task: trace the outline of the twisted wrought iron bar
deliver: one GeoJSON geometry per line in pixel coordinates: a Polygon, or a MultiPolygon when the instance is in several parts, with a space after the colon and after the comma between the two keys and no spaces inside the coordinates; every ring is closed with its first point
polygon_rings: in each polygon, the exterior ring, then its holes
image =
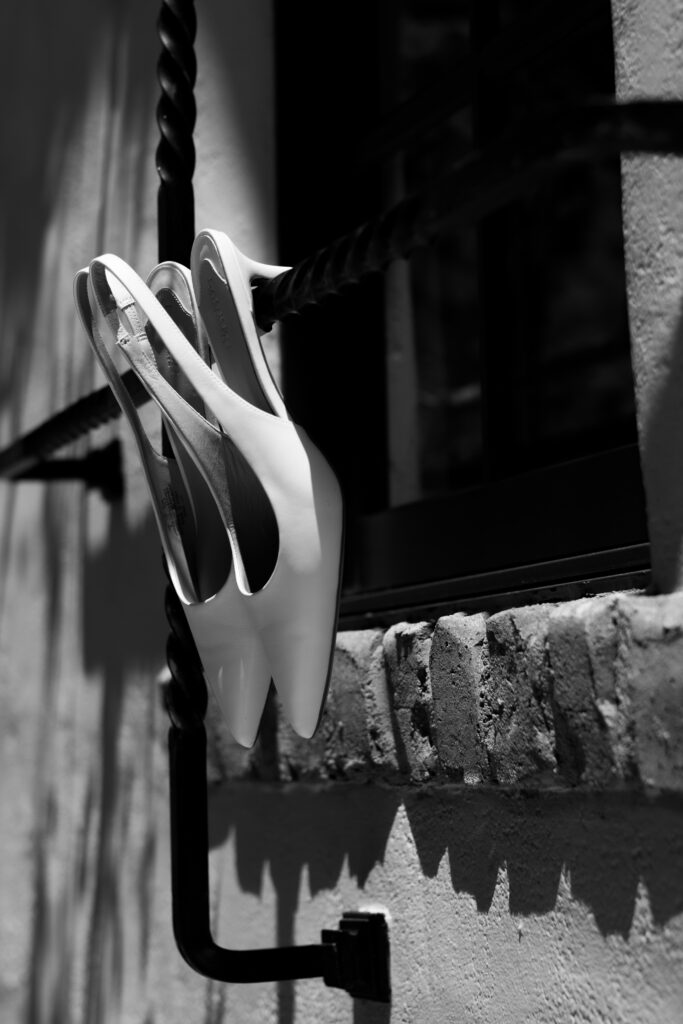
{"type": "MultiPolygon", "coordinates": [[[[179,599],[172,585],[168,583],[165,595],[165,612],[170,631],[168,638],[166,653],[171,679],[164,689],[164,703],[173,725],[177,730],[202,728],[208,701],[208,694],[200,658],[179,599]]],[[[165,560],[164,567],[167,572],[165,560]]]]}
{"type": "Polygon", "coordinates": [[[254,298],[256,318],[263,327],[339,292],[370,274],[380,272],[393,260],[409,256],[416,248],[428,243],[447,226],[466,226],[532,189],[544,178],[564,166],[628,152],[683,154],[683,101],[641,101],[619,104],[608,101],[594,101],[560,112],[546,112],[509,132],[497,145],[459,165],[424,192],[408,198],[372,222],[363,225],[308,258],[293,269],[259,285],[254,298]]]}
{"type": "Polygon", "coordinates": [[[196,15],[193,0],[164,0],[157,25],[163,48],[156,67],[161,94],[156,113],[161,138],[155,155],[160,180],[158,195],[159,261],[174,260],[188,265],[194,234],[194,200],[192,182],[195,165],[193,134],[196,118],[194,91],[197,67],[193,45],[196,33],[196,15]]]}
{"type": "MultiPolygon", "coordinates": [[[[406,200],[371,223],[363,225],[270,282],[261,281],[253,293],[257,321],[265,327],[341,291],[366,276],[380,271],[394,259],[407,257],[417,247],[427,243],[447,226],[468,224],[525,192],[562,166],[626,152],[683,154],[683,101],[650,101],[621,104],[591,103],[535,122],[524,132],[518,130],[512,146],[506,143],[457,167],[423,193],[406,200]]],[[[0,477],[12,477],[24,472],[64,445],[121,414],[108,387],[97,390],[57,414],[0,453],[0,477]]],[[[123,378],[137,406],[149,398],[130,370],[123,378]]]]}
{"type": "MultiPolygon", "coordinates": [[[[160,262],[173,260],[188,266],[194,235],[194,195],[192,182],[195,165],[194,129],[196,118],[194,91],[197,67],[194,46],[196,31],[196,16],[193,0],[163,0],[157,26],[162,47],[157,66],[157,75],[161,93],[156,113],[160,139],[156,154],[157,171],[159,175],[158,204],[158,250],[160,262]]],[[[201,663],[181,605],[171,584],[166,589],[165,609],[170,631],[167,644],[167,660],[171,678],[165,690],[165,705],[171,721],[170,734],[180,734],[186,730],[202,733],[208,697],[201,663]]],[[[166,430],[162,427],[162,450],[169,456],[170,446],[166,430]]]]}

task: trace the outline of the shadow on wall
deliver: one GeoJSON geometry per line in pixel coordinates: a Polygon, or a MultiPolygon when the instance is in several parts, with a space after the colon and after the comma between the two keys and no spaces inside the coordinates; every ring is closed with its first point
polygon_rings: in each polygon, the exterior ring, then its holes
{"type": "Polygon", "coordinates": [[[382,862],[399,804],[404,804],[424,876],[435,877],[444,855],[448,853],[453,890],[471,894],[479,911],[486,912],[491,904],[500,869],[506,867],[509,878],[511,915],[543,914],[554,910],[561,874],[568,873],[572,896],[590,908],[602,935],[619,934],[628,939],[638,884],[641,879],[647,888],[654,922],[660,926],[683,911],[683,818],[676,797],[647,798],[636,794],[524,793],[450,787],[403,796],[398,790],[349,786],[317,790],[304,786],[285,791],[263,787],[218,787],[211,796],[211,845],[219,845],[234,830],[239,882],[244,891],[259,895],[267,864],[281,902],[296,910],[302,870],[307,869],[312,894],[336,887],[344,867],[362,889],[374,867],[382,862]]]}
{"type": "MultiPolygon", "coordinates": [[[[114,248],[126,241],[132,257],[140,243],[151,156],[146,148],[158,89],[155,82],[157,44],[153,19],[142,4],[66,0],[58,5],[1,6],[4,89],[0,89],[0,114],[3,126],[3,157],[0,163],[0,389],[5,443],[90,387],[94,365],[76,317],[70,286],[75,271],[105,247],[114,248]],[[115,137],[116,126],[125,126],[125,138],[115,137]]],[[[85,972],[85,1018],[104,1022],[122,991],[121,855],[126,846],[132,778],[120,772],[118,747],[128,669],[161,662],[163,590],[158,541],[150,521],[132,532],[126,527],[121,508],[112,511],[108,548],[88,559],[83,541],[75,552],[74,535],[82,531],[86,508],[80,484],[46,486],[35,526],[41,533],[46,600],[41,711],[36,733],[33,839],[33,925],[28,964],[26,1020],[69,1019],[77,920],[88,914],[88,960],[85,972]],[[73,857],[58,875],[48,869],[55,849],[55,820],[71,813],[68,782],[60,772],[52,732],[60,698],[80,685],[60,671],[62,646],[72,627],[65,594],[77,564],[83,565],[84,661],[88,669],[101,668],[104,678],[99,729],[83,797],[83,831],[73,839],[73,857]]],[[[0,549],[6,555],[16,532],[14,491],[8,487],[0,549]]]]}
{"type": "MultiPolygon", "coordinates": [[[[373,868],[383,861],[387,843],[401,799],[399,793],[373,787],[302,788],[280,789],[259,785],[220,786],[211,793],[209,810],[211,846],[221,845],[232,831],[235,837],[238,880],[244,892],[260,895],[267,865],[277,893],[277,945],[294,944],[294,931],[302,874],[306,870],[312,895],[335,888],[344,867],[363,889],[373,868]]],[[[389,1019],[389,1008],[361,1001],[354,1001],[354,1024],[382,1024],[389,1019]]],[[[295,991],[293,982],[285,981],[278,985],[279,1024],[295,1024],[295,991]]],[[[335,927],[336,921],[321,921],[320,927],[335,927]]]]}
{"type": "MultiPolygon", "coordinates": [[[[454,787],[406,793],[385,788],[346,786],[319,788],[300,786],[285,790],[240,784],[218,787],[210,797],[211,845],[219,845],[234,831],[238,878],[243,891],[259,895],[268,865],[277,894],[278,944],[292,944],[302,876],[305,867],[312,894],[336,888],[344,868],[363,890],[373,868],[383,862],[398,807],[404,805],[424,877],[434,877],[447,853],[453,892],[471,894],[480,913],[489,911],[501,868],[508,870],[510,915],[539,915],[554,910],[563,873],[567,875],[572,897],[589,908],[602,935],[629,937],[638,886],[641,881],[647,889],[653,920],[659,927],[683,910],[683,818],[675,798],[648,799],[639,794],[525,793],[454,787]]],[[[389,1020],[389,1009],[360,1001],[354,1007],[354,1024],[377,1024],[389,1020]]],[[[294,985],[286,981],[279,986],[279,1024],[294,1024],[294,985]]]]}
{"type": "Polygon", "coordinates": [[[83,642],[84,664],[88,671],[99,669],[112,678],[125,679],[126,670],[137,668],[158,672],[163,666],[167,629],[164,616],[164,594],[166,581],[162,569],[162,553],[156,526],[151,512],[134,530],[125,522],[122,504],[114,504],[111,509],[107,544],[99,551],[84,558],[83,642]]]}
{"type": "Polygon", "coordinates": [[[434,877],[444,854],[448,853],[453,890],[472,894],[480,912],[490,909],[499,870],[506,866],[509,883],[509,910],[513,915],[537,915],[552,911],[555,906],[561,874],[567,872],[573,898],[588,906],[602,935],[629,936],[639,880],[647,887],[653,920],[660,926],[683,910],[683,818],[675,798],[647,799],[637,794],[527,793],[460,791],[418,794],[406,800],[406,809],[424,875],[434,877]]]}
{"type": "MultiPolygon", "coordinates": [[[[121,244],[121,233],[128,234],[127,248],[132,248],[142,223],[142,182],[153,156],[146,150],[157,92],[155,81],[155,26],[142,5],[64,0],[58,5],[41,5],[39,13],[27,6],[20,15],[13,5],[3,5],[0,24],[5,45],[1,67],[5,88],[0,90],[0,116],[3,126],[3,158],[0,162],[0,332],[0,401],[10,410],[14,435],[19,427],[28,374],[39,356],[48,368],[62,362],[56,380],[64,380],[69,335],[76,323],[70,286],[74,273],[98,251],[121,244]]],[[[58,387],[50,391],[42,413],[50,412],[49,401],[65,401],[58,387]]]]}
{"type": "MultiPolygon", "coordinates": [[[[123,985],[123,939],[120,864],[126,845],[133,779],[130,769],[121,770],[120,737],[125,710],[126,686],[134,669],[148,673],[147,722],[138,724],[139,737],[148,749],[140,754],[139,771],[156,742],[153,707],[157,699],[153,678],[163,665],[166,630],[163,607],[165,581],[161,565],[161,550],[155,524],[150,514],[133,530],[126,522],[122,503],[111,506],[107,543],[97,554],[89,553],[83,560],[83,653],[86,670],[99,672],[103,688],[99,735],[99,761],[98,824],[93,899],[89,929],[87,984],[88,1020],[106,1020],[107,1008],[118,1001],[123,985]]],[[[142,961],[146,964],[151,933],[151,891],[154,863],[146,857],[154,842],[153,826],[150,822],[140,869],[140,913],[142,961]]]]}
{"type": "MultiPolygon", "coordinates": [[[[124,939],[121,864],[130,847],[129,824],[135,775],[149,777],[149,761],[156,738],[153,706],[158,698],[151,684],[145,701],[146,717],[135,726],[142,743],[135,773],[121,766],[120,738],[131,669],[148,670],[150,683],[162,663],[166,631],[163,613],[164,580],[156,527],[148,517],[133,531],[126,525],[121,504],[111,508],[107,545],[98,553],[87,557],[82,550],[79,561],[83,567],[83,662],[88,672],[98,676],[100,715],[93,760],[99,765],[85,786],[82,823],[69,868],[59,880],[59,892],[50,892],[47,867],[55,817],[59,809],[63,781],[55,777],[49,754],[61,676],[56,671],[63,616],[61,548],[61,531],[67,504],[58,500],[67,488],[45,490],[43,525],[47,541],[45,573],[48,589],[45,661],[36,762],[37,780],[33,845],[35,902],[27,1010],[27,1022],[42,1022],[46,1006],[57,1007],[59,1020],[68,1018],[76,923],[87,904],[89,908],[85,1001],[87,1020],[106,1021],[111,1008],[118,1005],[123,987],[124,939]],[[92,901],[84,901],[85,892],[92,889],[92,901]]],[[[151,934],[154,822],[150,820],[139,866],[141,963],[146,966],[151,934]]]]}

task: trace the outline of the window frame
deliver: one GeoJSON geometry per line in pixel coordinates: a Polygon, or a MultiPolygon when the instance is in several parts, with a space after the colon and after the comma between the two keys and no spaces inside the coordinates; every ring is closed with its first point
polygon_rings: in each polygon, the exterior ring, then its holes
{"type": "MultiPolygon", "coordinates": [[[[389,508],[389,436],[383,281],[371,276],[282,324],[284,389],[291,415],[309,431],[338,472],[347,499],[346,562],[339,623],[345,629],[479,606],[496,607],[619,588],[647,587],[651,575],[644,492],[636,443],[524,473],[502,475],[449,496],[389,508]]],[[[427,96],[419,96],[401,111],[384,112],[385,84],[378,72],[377,54],[386,56],[388,42],[383,32],[384,0],[364,4],[354,0],[335,21],[333,36],[324,37],[330,13],[311,3],[276,8],[276,52],[279,234],[282,260],[294,264],[380,213],[386,189],[386,166],[378,162],[376,175],[366,173],[367,164],[418,129],[421,116],[445,116],[445,109],[435,114],[427,96]],[[312,36],[322,43],[312,50],[307,41],[312,36]]],[[[535,7],[522,26],[500,34],[482,18],[484,42],[467,69],[454,69],[454,92],[446,106],[461,103],[473,88],[484,110],[508,69],[549,44],[575,45],[587,31],[603,30],[607,8],[584,0],[555,18],[534,23],[535,7]]],[[[501,349],[487,362],[491,371],[486,384],[494,432],[505,441],[505,423],[513,413],[505,388],[509,362],[501,349]]]]}

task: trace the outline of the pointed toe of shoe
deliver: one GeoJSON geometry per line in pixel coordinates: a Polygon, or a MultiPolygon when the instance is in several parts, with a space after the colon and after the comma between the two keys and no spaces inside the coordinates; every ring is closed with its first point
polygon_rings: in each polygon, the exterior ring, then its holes
{"type": "Polygon", "coordinates": [[[205,676],[231,734],[240,745],[250,747],[254,745],[271,681],[270,666],[262,644],[246,615],[232,573],[222,591],[204,603],[186,606],[185,610],[188,622],[200,654],[205,676]]]}
{"type": "Polygon", "coordinates": [[[270,684],[271,676],[269,665],[259,645],[246,646],[242,644],[240,658],[231,657],[228,661],[224,659],[220,667],[214,670],[211,685],[231,734],[239,745],[249,748],[253,746],[257,737],[262,715],[270,684]]]}
{"type": "Polygon", "coordinates": [[[309,644],[290,652],[290,656],[281,660],[274,671],[273,679],[284,716],[296,733],[303,738],[310,739],[317,730],[325,703],[331,672],[333,656],[333,642],[329,642],[317,652],[312,652],[309,644]]]}

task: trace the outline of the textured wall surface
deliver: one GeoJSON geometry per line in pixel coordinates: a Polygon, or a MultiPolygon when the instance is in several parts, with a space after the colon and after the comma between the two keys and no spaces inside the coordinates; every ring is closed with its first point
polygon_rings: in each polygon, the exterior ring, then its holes
{"type": "MultiPolygon", "coordinates": [[[[653,573],[658,589],[665,592],[683,584],[683,476],[671,472],[668,455],[683,445],[683,411],[679,399],[683,383],[683,178],[681,157],[624,156],[622,166],[625,249],[632,351],[642,468],[647,497],[653,573]]],[[[624,100],[657,97],[683,99],[683,21],[678,0],[612,0],[617,96],[624,100]]]]}
{"type": "MultiPolygon", "coordinates": [[[[171,934],[165,729],[157,690],[165,644],[159,547],[137,457],[124,424],[114,424],[75,446],[75,455],[121,436],[126,498],[113,506],[77,483],[0,485],[0,1020],[5,1024],[414,1024],[575,1024],[677,1024],[683,1016],[682,598],[628,594],[339,635],[329,707],[314,743],[303,744],[270,711],[259,746],[246,752],[230,742],[216,714],[209,716],[212,913],[216,938],[237,947],[313,941],[347,909],[385,908],[392,924],[393,1006],[363,1004],[313,981],[238,988],[201,979],[182,963],[171,934]]],[[[0,316],[0,445],[101,382],[72,306],[74,272],[101,251],[116,251],[145,274],[156,259],[155,9],[144,3],[67,0],[59,5],[1,5],[0,316]]],[[[264,0],[199,3],[197,227],[220,227],[257,259],[274,260],[271,5],[264,0]]],[[[640,338],[658,337],[657,302],[664,293],[666,327],[679,286],[675,262],[658,269],[648,256],[677,250],[679,201],[673,191],[669,205],[629,177],[632,313],[640,338]]],[[[668,3],[616,3],[621,89],[635,87],[676,37],[668,3]]],[[[665,184],[676,185],[672,165],[655,161],[631,165],[640,175],[663,166],[665,184]]],[[[656,376],[662,355],[635,351],[656,376]]],[[[647,418],[647,388],[640,388],[641,423],[647,418]]]]}
{"type": "MultiPolygon", "coordinates": [[[[170,927],[165,729],[156,679],[164,664],[163,578],[159,544],[135,449],[125,425],[118,422],[73,447],[75,456],[121,436],[126,499],[113,506],[78,483],[0,485],[0,1021],[11,1024],[191,1021],[205,1019],[206,985],[185,968],[175,949],[170,927]]],[[[73,307],[72,281],[77,270],[103,251],[117,252],[145,276],[157,260],[155,124],[158,5],[131,1],[66,0],[56,4],[1,5],[0,12],[2,154],[0,160],[0,442],[2,446],[103,381],[73,307]]],[[[275,259],[271,7],[265,0],[232,0],[229,5],[211,1],[198,4],[197,227],[221,227],[255,259],[275,259]]],[[[158,418],[148,407],[142,413],[150,424],[158,418]]]]}

